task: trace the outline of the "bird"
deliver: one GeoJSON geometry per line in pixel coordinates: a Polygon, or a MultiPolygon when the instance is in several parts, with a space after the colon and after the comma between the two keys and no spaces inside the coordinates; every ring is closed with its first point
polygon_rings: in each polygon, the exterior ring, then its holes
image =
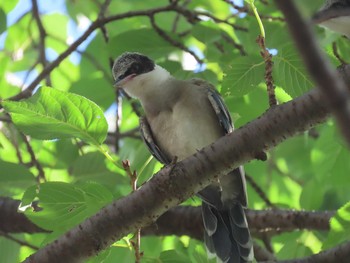
{"type": "Polygon", "coordinates": [[[313,15],[312,20],[315,23],[328,28],[345,36],[350,39],[350,0],[326,0],[325,4],[322,6],[320,10],[313,15]]]}
{"type": "MultiPolygon", "coordinates": [[[[212,143],[221,137],[233,131],[233,124],[228,110],[222,98],[213,85],[205,80],[197,78],[186,80],[177,79],[147,56],[136,52],[125,52],[116,59],[113,65],[112,72],[115,81],[114,86],[122,89],[131,97],[139,100],[144,111],[144,116],[140,117],[140,132],[144,142],[153,156],[163,164],[168,165],[174,160],[180,161],[192,155],[204,147],[212,143]]],[[[204,241],[210,258],[216,257],[218,262],[239,263],[251,263],[254,257],[252,240],[249,231],[244,209],[247,205],[247,198],[245,177],[243,167],[239,167],[222,177],[217,181],[196,194],[202,199],[202,214],[204,229],[204,241]]]]}

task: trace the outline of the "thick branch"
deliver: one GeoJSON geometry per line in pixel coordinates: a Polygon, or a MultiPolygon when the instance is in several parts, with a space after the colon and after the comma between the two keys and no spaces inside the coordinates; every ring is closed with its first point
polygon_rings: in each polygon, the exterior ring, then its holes
{"type": "MultiPolygon", "coordinates": [[[[334,211],[328,211],[320,212],[271,209],[258,211],[247,209],[246,213],[251,232],[259,234],[259,233],[278,229],[279,233],[286,231],[291,231],[300,229],[317,230],[329,230],[329,220],[334,215],[334,211]]],[[[142,229],[142,235],[175,235],[179,236],[186,235],[196,239],[201,240],[203,236],[203,229],[201,211],[201,207],[183,206],[178,206],[170,209],[157,219],[155,223],[142,229]]],[[[0,197],[0,213],[4,220],[0,220],[0,231],[6,233],[25,233],[48,232],[35,225],[27,219],[23,213],[16,212],[21,201],[8,198],[0,197]]]]}
{"type": "Polygon", "coordinates": [[[331,109],[335,116],[346,140],[350,147],[350,92],[346,87],[342,79],[337,78],[335,71],[332,68],[330,64],[325,58],[319,47],[308,23],[301,16],[292,0],[274,0],[284,14],[289,28],[299,50],[311,76],[324,95],[325,101],[330,105],[331,109]]]}
{"type": "Polygon", "coordinates": [[[34,224],[25,217],[23,213],[18,213],[18,209],[20,201],[5,197],[0,197],[0,231],[6,233],[30,233],[47,232],[34,224]]]}

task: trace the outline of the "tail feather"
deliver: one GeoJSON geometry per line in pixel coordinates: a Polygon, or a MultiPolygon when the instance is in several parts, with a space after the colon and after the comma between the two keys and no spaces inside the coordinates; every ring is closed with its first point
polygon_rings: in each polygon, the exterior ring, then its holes
{"type": "Polygon", "coordinates": [[[202,205],[202,212],[203,216],[205,213],[205,220],[203,221],[204,225],[204,227],[208,236],[211,236],[216,232],[218,223],[217,221],[218,221],[217,215],[215,215],[209,205],[202,205]]]}
{"type": "Polygon", "coordinates": [[[253,247],[249,232],[247,223],[242,205],[238,203],[234,204],[231,208],[227,209],[219,210],[213,206],[203,202],[202,207],[203,220],[205,229],[205,236],[204,238],[207,249],[210,254],[215,254],[222,262],[233,263],[248,263],[253,261],[253,247]]]}
{"type": "Polygon", "coordinates": [[[251,242],[250,235],[247,222],[244,211],[242,206],[238,204],[235,204],[229,211],[230,226],[236,226],[231,228],[232,234],[232,235],[236,240],[242,247],[251,247],[251,242]]]}

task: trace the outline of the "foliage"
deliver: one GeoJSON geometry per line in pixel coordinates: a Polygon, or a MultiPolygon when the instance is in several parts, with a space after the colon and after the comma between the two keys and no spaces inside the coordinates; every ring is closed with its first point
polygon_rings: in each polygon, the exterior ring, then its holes
{"type": "MultiPolygon", "coordinates": [[[[30,97],[20,101],[12,101],[11,97],[18,94],[50,63],[71,46],[71,34],[67,30],[67,26],[95,20],[99,15],[103,1],[84,1],[65,1],[60,12],[41,13],[40,20],[45,31],[43,36],[32,9],[17,18],[16,23],[8,24],[5,20],[22,1],[1,1],[0,6],[0,32],[4,40],[0,55],[0,98],[3,109],[0,114],[0,195],[22,200],[22,208],[31,221],[53,233],[29,235],[19,234],[18,238],[39,247],[53,240],[112,201],[130,193],[130,179],[120,166],[121,160],[129,159],[132,169],[138,172],[140,185],[162,166],[154,160],[148,162],[150,155],[134,130],[138,125],[138,117],[130,101],[116,102],[109,60],[126,51],[138,51],[148,55],[178,78],[198,77],[211,81],[221,92],[238,128],[261,114],[269,108],[264,76],[265,66],[256,39],[261,30],[254,15],[245,11],[238,11],[224,1],[179,1],[189,10],[202,12],[201,20],[191,22],[189,18],[172,11],[155,14],[155,22],[172,41],[168,41],[155,29],[147,15],[137,16],[107,22],[103,30],[96,30],[77,51],[55,65],[54,69],[40,81],[40,88],[30,97]],[[181,68],[197,61],[181,46],[195,53],[204,63],[186,71],[181,68]],[[42,211],[36,212],[24,208],[34,200],[38,200],[42,211]],[[107,128],[114,136],[107,136],[107,128]],[[116,120],[117,108],[120,119],[116,120]],[[10,122],[7,113],[12,117],[10,122]]],[[[272,238],[272,246],[278,258],[292,258],[310,255],[349,239],[349,187],[350,155],[333,122],[328,122],[284,142],[268,153],[268,162],[255,161],[245,165],[245,170],[265,192],[271,202],[281,208],[316,210],[339,210],[331,222],[331,232],[304,231],[281,234],[272,238]]],[[[275,51],[273,73],[278,101],[282,103],[303,94],[312,88],[313,84],[287,31],[285,23],[278,18],[282,16],[271,1],[255,1],[266,35],[266,48],[275,51]]],[[[142,237],[141,249],[144,253],[144,262],[210,262],[201,242],[185,237],[142,237]]],[[[89,262],[133,262],[134,258],[129,235],[89,262]]],[[[137,10],[146,10],[167,5],[167,1],[111,1],[105,16],[137,10]]],[[[16,262],[24,259],[35,250],[0,237],[0,262],[16,262]]],[[[338,43],[340,56],[348,54],[349,44],[343,39],[322,29],[316,29],[322,48],[329,52],[333,39],[338,43]]],[[[248,183],[249,207],[253,209],[267,208],[267,204],[248,183]]],[[[319,1],[298,1],[305,14],[310,16],[323,2],[319,1]]],[[[188,204],[199,204],[197,199],[187,201],[188,204]]],[[[336,64],[333,53],[327,52],[332,61],[336,64]]]]}

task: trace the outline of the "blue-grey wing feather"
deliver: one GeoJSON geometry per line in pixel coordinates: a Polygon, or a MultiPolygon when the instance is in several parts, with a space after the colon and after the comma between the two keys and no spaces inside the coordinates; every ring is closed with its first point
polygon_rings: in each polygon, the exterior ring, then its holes
{"type": "Polygon", "coordinates": [[[153,136],[151,129],[147,120],[146,117],[140,117],[140,128],[141,136],[148,149],[155,158],[160,162],[164,164],[169,164],[170,162],[169,158],[161,150],[158,146],[153,136]]]}
{"type": "Polygon", "coordinates": [[[202,87],[207,89],[207,91],[208,99],[212,106],[217,116],[221,126],[222,126],[226,134],[232,132],[233,130],[233,126],[231,117],[229,112],[221,96],[212,84],[204,80],[195,78],[190,80],[191,84],[198,85],[202,87]]]}

